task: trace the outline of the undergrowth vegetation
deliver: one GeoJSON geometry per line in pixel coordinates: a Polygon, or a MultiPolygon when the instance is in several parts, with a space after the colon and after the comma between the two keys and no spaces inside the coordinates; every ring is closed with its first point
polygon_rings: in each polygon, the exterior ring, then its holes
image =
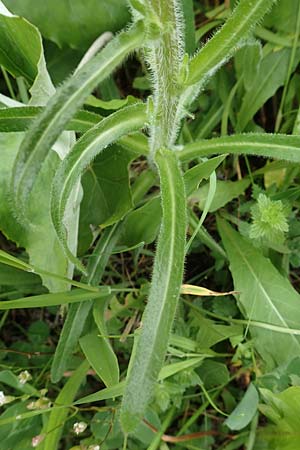
{"type": "Polygon", "coordinates": [[[110,450],[114,449],[299,450],[300,418],[300,224],[299,220],[300,122],[300,3],[296,0],[239,0],[213,1],[171,0],[65,1],[1,0],[0,5],[0,232],[0,345],[0,450],[110,450]]]}

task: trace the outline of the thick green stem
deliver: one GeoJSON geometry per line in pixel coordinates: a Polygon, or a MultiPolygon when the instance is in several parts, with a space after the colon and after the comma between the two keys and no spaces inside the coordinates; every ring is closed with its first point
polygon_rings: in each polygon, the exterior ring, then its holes
{"type": "Polygon", "coordinates": [[[175,122],[180,90],[178,83],[184,52],[183,27],[184,21],[179,0],[148,0],[148,17],[153,19],[157,25],[158,35],[153,41],[149,40],[149,46],[146,50],[145,54],[152,77],[154,94],[153,97],[153,111],[151,111],[150,124],[151,135],[150,144],[150,152],[153,158],[158,149],[165,147],[170,147],[175,141],[179,124],[175,122]]]}
{"type": "Polygon", "coordinates": [[[156,153],[156,162],[159,172],[161,184],[161,194],[163,214],[161,228],[158,241],[151,287],[148,302],[143,316],[141,331],[128,378],[121,411],[121,422],[125,433],[132,432],[140,422],[153,395],[155,385],[159,372],[162,367],[175,314],[182,281],[185,249],[186,215],[186,200],[183,179],[175,153],[168,150],[161,150],[156,153]]]}

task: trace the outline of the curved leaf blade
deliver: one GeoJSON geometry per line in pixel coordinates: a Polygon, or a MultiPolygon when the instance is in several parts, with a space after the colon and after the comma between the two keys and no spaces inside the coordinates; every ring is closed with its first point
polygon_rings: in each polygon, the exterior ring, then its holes
{"type": "Polygon", "coordinates": [[[199,140],[194,143],[186,145],[183,150],[178,153],[180,161],[188,161],[200,157],[227,153],[253,155],[284,160],[292,162],[300,162],[300,136],[296,136],[279,134],[265,134],[248,133],[203,140],[199,140]]]}
{"type": "Polygon", "coordinates": [[[204,81],[216,71],[236,50],[242,39],[244,39],[272,6],[276,0],[257,0],[254,2],[247,0],[241,0],[223,27],[216,33],[190,62],[189,74],[186,83],[188,85],[192,85],[200,81],[204,81]]]}
{"type": "Polygon", "coordinates": [[[110,144],[129,132],[136,131],[143,127],[146,121],[146,106],[143,104],[137,104],[118,111],[105,119],[84,135],[75,145],[72,150],[62,162],[56,174],[53,184],[51,203],[51,211],[53,223],[59,239],[67,256],[73,262],[84,271],[82,265],[74,256],[68,248],[66,231],[63,222],[64,213],[66,208],[67,202],[71,192],[82,172],[94,157],[110,144]]]}
{"type": "Polygon", "coordinates": [[[294,289],[287,279],[282,276],[272,264],[270,260],[264,257],[262,253],[223,220],[219,219],[218,226],[230,263],[230,269],[233,277],[235,290],[240,292],[238,301],[245,315],[249,320],[249,325],[252,336],[255,337],[254,346],[265,361],[268,369],[272,370],[276,366],[286,363],[300,352],[300,340],[298,336],[288,332],[289,327],[299,329],[300,319],[300,296],[294,289]],[[262,322],[272,325],[278,325],[287,329],[287,334],[275,333],[268,329],[251,327],[251,320],[262,322]]]}
{"type": "Polygon", "coordinates": [[[131,29],[118,35],[97,55],[89,61],[74,75],[63,84],[49,102],[45,110],[34,123],[26,135],[18,153],[14,166],[11,187],[13,201],[20,216],[26,216],[25,209],[26,200],[32,188],[36,176],[39,171],[48,152],[68,123],[90,93],[100,81],[107,77],[122,61],[126,55],[142,44],[144,37],[143,28],[140,23],[136,23],[131,29]]]}

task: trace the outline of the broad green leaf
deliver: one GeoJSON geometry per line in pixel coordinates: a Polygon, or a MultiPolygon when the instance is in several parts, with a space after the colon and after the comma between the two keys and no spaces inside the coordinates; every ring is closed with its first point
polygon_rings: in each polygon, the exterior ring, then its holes
{"type": "Polygon", "coordinates": [[[13,15],[8,11],[5,12],[3,5],[0,10],[0,65],[4,66],[10,73],[17,77],[22,76],[28,79],[29,82],[33,83],[38,73],[38,64],[42,51],[42,43],[41,38],[37,29],[25,19],[13,15]]]}
{"type": "MultiPolygon", "coordinates": [[[[291,50],[287,49],[282,49],[282,50],[270,53],[263,58],[260,65],[259,71],[256,77],[253,81],[250,89],[246,93],[243,99],[241,108],[238,114],[237,130],[243,131],[247,124],[262,105],[285,83],[287,74],[287,69],[290,60],[291,50]]],[[[293,65],[292,70],[294,70],[298,63],[300,55],[299,51],[293,65]]]]}
{"type": "Polygon", "coordinates": [[[104,383],[107,387],[111,387],[116,385],[119,381],[119,369],[116,357],[110,346],[109,342],[104,337],[99,336],[99,330],[94,330],[94,331],[80,338],[79,342],[85,356],[99,377],[104,383]]]}
{"type": "Polygon", "coordinates": [[[197,370],[197,373],[200,377],[205,386],[206,389],[212,389],[212,388],[224,385],[228,383],[230,379],[229,372],[226,365],[220,362],[208,359],[206,359],[197,370]]]}
{"type": "Polygon", "coordinates": [[[55,406],[66,406],[61,408],[55,409],[50,413],[49,419],[43,431],[46,435],[45,439],[40,446],[42,450],[57,450],[62,432],[64,424],[70,412],[69,406],[73,401],[80,387],[86,376],[87,371],[89,367],[89,363],[85,360],[74,372],[62,389],[55,400],[55,406]]]}
{"type": "Polygon", "coordinates": [[[26,20],[20,17],[11,15],[5,8],[0,1],[0,65],[4,66],[13,76],[18,77],[22,76],[32,85],[30,91],[32,96],[31,103],[39,105],[43,105],[45,102],[55,91],[48,73],[46,67],[43,50],[42,39],[38,29],[26,20]]]}
{"type": "Polygon", "coordinates": [[[287,389],[282,392],[277,394],[265,389],[260,389],[261,394],[262,394],[265,404],[259,404],[259,410],[268,418],[271,423],[264,427],[260,427],[257,434],[256,444],[255,449],[274,450],[298,450],[299,444],[299,434],[300,420],[299,416],[300,400],[300,386],[295,386],[287,389]]]}
{"type": "Polygon", "coordinates": [[[128,214],[123,221],[122,232],[120,239],[119,244],[127,246],[133,246],[143,242],[146,244],[152,243],[156,239],[161,221],[161,206],[159,196],[151,199],[141,207],[136,209],[128,214]]]}
{"type": "Polygon", "coordinates": [[[266,26],[269,28],[274,28],[285,33],[291,33],[296,29],[297,13],[298,4],[297,0],[278,0],[271,12],[265,17],[264,24],[266,26]]]}
{"type": "Polygon", "coordinates": [[[257,411],[259,399],[258,393],[254,385],[251,383],[248,388],[244,396],[240,402],[230,415],[224,422],[231,430],[240,430],[246,427],[250,423],[257,411]]]}
{"type": "MultiPolygon", "coordinates": [[[[92,299],[85,302],[77,304],[71,304],[63,327],[55,353],[51,369],[51,377],[53,382],[58,382],[67,368],[72,354],[83,331],[85,323],[93,305],[92,299]]],[[[93,252],[90,257],[87,268],[88,276],[82,280],[92,285],[97,286],[100,282],[109,258],[113,250],[120,235],[121,226],[115,225],[105,229],[97,243],[93,252]]]]}
{"type": "MultiPolygon", "coordinates": [[[[104,149],[120,137],[130,132],[135,131],[143,127],[146,121],[146,109],[144,104],[138,104],[120,110],[104,119],[97,125],[87,132],[75,145],[72,150],[62,162],[55,176],[52,187],[51,210],[53,223],[62,246],[68,258],[84,271],[84,269],[81,264],[75,257],[70,250],[67,243],[67,236],[63,221],[68,199],[82,172],[92,160],[96,156],[104,149]]],[[[110,224],[108,220],[105,225],[110,224]]],[[[115,221],[111,220],[112,224],[115,221]]]]}
{"type": "Polygon", "coordinates": [[[270,158],[280,159],[293,162],[300,162],[300,136],[295,136],[276,134],[263,134],[247,133],[228,136],[206,140],[200,140],[194,143],[186,145],[183,150],[177,153],[181,161],[188,161],[200,157],[228,153],[254,155],[270,158]]]}
{"type": "Polygon", "coordinates": [[[24,218],[26,208],[25,204],[36,177],[39,172],[49,150],[55,142],[67,124],[75,114],[86,98],[97,84],[111,73],[122,61],[124,57],[143,42],[144,36],[141,24],[134,24],[131,29],[118,35],[97,55],[89,61],[61,86],[49,102],[47,107],[34,123],[25,136],[15,161],[11,186],[14,204],[17,213],[24,218]]]}
{"type": "Polygon", "coordinates": [[[126,213],[133,207],[132,198],[129,179],[128,166],[132,160],[136,157],[135,153],[116,145],[112,145],[99,154],[94,161],[88,168],[82,177],[83,197],[80,207],[79,238],[79,248],[78,253],[83,254],[89,247],[92,241],[93,237],[91,230],[91,226],[97,227],[110,225],[123,218],[126,213]]]}
{"type": "Polygon", "coordinates": [[[142,319],[143,323],[134,356],[131,362],[131,366],[121,409],[121,422],[125,432],[133,431],[139,423],[152,397],[155,383],[163,363],[175,314],[182,280],[185,245],[186,211],[186,203],[183,180],[176,157],[173,152],[166,150],[158,153],[156,157],[160,176],[162,205],[163,214],[161,229],[159,236],[151,286],[147,305],[142,319]]]}
{"type": "Polygon", "coordinates": [[[15,416],[20,416],[28,411],[25,402],[19,402],[10,406],[1,414],[0,421],[2,422],[7,421],[7,423],[1,423],[0,430],[0,449],[3,450],[13,449],[20,450],[30,450],[31,444],[31,438],[39,432],[41,428],[41,419],[38,417],[32,417],[22,421],[17,421],[15,416]]]}
{"type": "Polygon", "coordinates": [[[221,155],[214,158],[212,158],[193,167],[185,172],[184,177],[187,195],[191,194],[198,186],[203,179],[208,179],[213,171],[223,162],[227,155],[221,155]]]}
{"type": "Polygon", "coordinates": [[[72,0],[72,5],[66,0],[62,0],[58,3],[54,0],[46,0],[36,3],[35,0],[3,0],[3,3],[12,11],[16,14],[25,17],[39,28],[44,37],[55,42],[59,47],[67,46],[84,50],[101,34],[106,31],[117,31],[124,26],[129,19],[129,15],[125,0],[111,0],[108,2],[104,0],[89,0],[84,4],[79,0],[72,0]]]}
{"type": "Polygon", "coordinates": [[[15,286],[19,287],[28,285],[30,286],[35,284],[39,284],[41,280],[37,275],[19,270],[12,267],[9,267],[2,263],[0,263],[0,286],[15,286]]]}
{"type": "MultiPolygon", "coordinates": [[[[300,297],[288,280],[281,275],[268,259],[264,257],[259,249],[254,247],[250,242],[243,238],[224,221],[219,220],[219,229],[230,263],[230,269],[233,277],[235,289],[240,292],[238,302],[245,316],[250,320],[258,321],[280,326],[284,328],[300,328],[300,297]]],[[[254,344],[261,357],[265,360],[267,369],[271,369],[279,365],[288,363],[293,357],[299,353],[300,347],[299,337],[292,334],[275,333],[271,330],[249,326],[254,340],[254,344]]]]}
{"type": "Polygon", "coordinates": [[[216,323],[204,317],[200,312],[193,310],[192,315],[193,321],[199,328],[197,335],[197,340],[198,348],[210,348],[216,344],[234,336],[241,336],[243,332],[243,329],[241,325],[231,325],[229,326],[216,323]]]}
{"type": "Polygon", "coordinates": [[[99,287],[98,292],[91,292],[79,289],[64,292],[44,294],[20,298],[16,300],[0,301],[0,310],[20,309],[27,308],[47,307],[52,306],[62,305],[77,302],[87,301],[93,299],[104,296],[104,297],[110,294],[110,288],[107,286],[99,287]]]}
{"type": "Polygon", "coordinates": [[[238,47],[242,39],[248,36],[251,30],[262,18],[275,2],[275,0],[256,0],[254,4],[248,0],[241,0],[223,27],[207,43],[195,57],[191,60],[189,72],[186,83],[191,86],[199,81],[204,81],[216,71],[233,53],[238,47]]]}
{"type": "MultiPolygon", "coordinates": [[[[238,197],[243,194],[251,182],[249,178],[244,178],[244,179],[232,182],[233,181],[227,181],[217,180],[216,189],[215,195],[209,208],[209,211],[212,212],[216,211],[224,206],[232,200],[238,197]]],[[[199,201],[199,209],[204,210],[209,191],[209,184],[204,184],[206,185],[200,187],[197,191],[192,194],[192,198],[199,201]]]]}

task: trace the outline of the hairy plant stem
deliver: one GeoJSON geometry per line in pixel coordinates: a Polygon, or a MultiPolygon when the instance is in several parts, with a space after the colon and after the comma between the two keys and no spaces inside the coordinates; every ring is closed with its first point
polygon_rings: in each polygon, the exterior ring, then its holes
{"type": "Polygon", "coordinates": [[[178,124],[176,120],[180,89],[178,81],[183,59],[184,50],[183,31],[183,17],[179,0],[173,0],[163,1],[159,0],[148,0],[148,16],[153,17],[156,25],[156,39],[149,40],[149,45],[145,52],[145,56],[151,73],[153,85],[153,106],[150,112],[150,154],[153,160],[157,150],[164,147],[169,149],[174,143],[177,136],[178,124]]]}
{"type": "Polygon", "coordinates": [[[142,320],[142,326],[137,345],[136,350],[133,354],[121,411],[121,420],[124,432],[132,432],[140,422],[153,395],[156,381],[160,370],[163,364],[175,315],[183,274],[185,247],[186,215],[186,203],[184,183],[175,153],[164,149],[157,152],[156,161],[160,177],[163,215],[161,228],[158,240],[151,287],[147,305],[142,320]]]}

